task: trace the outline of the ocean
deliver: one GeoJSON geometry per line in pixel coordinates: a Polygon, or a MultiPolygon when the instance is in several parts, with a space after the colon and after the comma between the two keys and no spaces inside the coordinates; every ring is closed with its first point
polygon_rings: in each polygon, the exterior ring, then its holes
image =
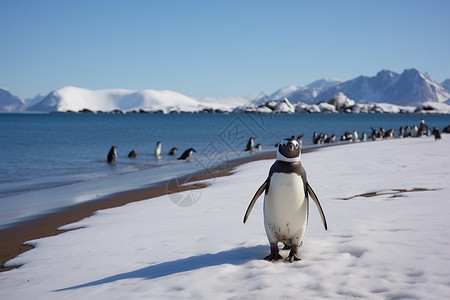
{"type": "Polygon", "coordinates": [[[261,144],[263,150],[274,149],[274,145],[283,138],[304,134],[303,147],[311,146],[313,133],[336,134],[338,140],[345,131],[357,130],[360,136],[364,130],[370,136],[372,128],[394,128],[397,136],[400,126],[419,124],[422,118],[428,126],[441,128],[450,125],[450,115],[386,114],[295,114],[291,115],[247,114],[41,114],[0,114],[0,226],[4,226],[25,218],[112,193],[158,182],[213,166],[231,159],[251,154],[243,152],[250,136],[255,138],[255,144],[261,144]],[[186,149],[191,147],[197,150],[190,162],[180,161],[176,159],[186,149]],[[112,145],[117,146],[117,164],[111,165],[106,162],[107,154],[112,145]],[[159,160],[153,155],[157,141],[162,141],[162,154],[159,160]],[[178,151],[175,157],[167,155],[171,147],[177,147],[178,151]],[[137,157],[132,159],[127,157],[131,150],[137,151],[137,157]]]}

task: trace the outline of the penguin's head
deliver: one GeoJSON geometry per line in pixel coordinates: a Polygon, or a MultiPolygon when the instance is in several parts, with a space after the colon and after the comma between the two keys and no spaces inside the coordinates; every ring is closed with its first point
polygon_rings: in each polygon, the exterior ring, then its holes
{"type": "Polygon", "coordinates": [[[300,161],[301,145],[298,141],[292,138],[287,138],[283,140],[278,144],[277,155],[277,160],[288,162],[293,162],[300,161]]]}

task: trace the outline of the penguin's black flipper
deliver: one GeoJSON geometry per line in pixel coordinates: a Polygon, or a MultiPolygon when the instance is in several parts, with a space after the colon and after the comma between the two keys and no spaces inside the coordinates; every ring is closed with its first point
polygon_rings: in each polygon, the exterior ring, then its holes
{"type": "Polygon", "coordinates": [[[245,223],[256,201],[266,189],[267,188],[268,180],[266,180],[259,188],[256,192],[251,201],[248,207],[244,217],[243,223],[245,223]]]}
{"type": "Polygon", "coordinates": [[[318,209],[324,226],[325,230],[327,230],[327,224],[325,216],[319,201],[314,191],[311,186],[307,182],[307,190],[309,194],[314,201],[318,209]]]}

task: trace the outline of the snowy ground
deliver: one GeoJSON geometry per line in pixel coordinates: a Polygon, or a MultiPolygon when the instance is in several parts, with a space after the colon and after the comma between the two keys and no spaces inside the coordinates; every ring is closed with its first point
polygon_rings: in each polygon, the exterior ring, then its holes
{"type": "Polygon", "coordinates": [[[450,147],[450,135],[443,134],[443,140],[435,142],[433,138],[422,138],[369,142],[325,148],[301,156],[310,183],[320,199],[327,218],[329,230],[324,231],[315,205],[311,203],[311,215],[308,228],[300,254],[302,261],[292,263],[282,262],[272,263],[261,259],[270,252],[262,221],[262,197],[257,203],[246,224],[241,223],[244,213],[254,193],[266,177],[272,161],[259,161],[240,166],[232,176],[211,180],[212,185],[200,191],[182,193],[177,196],[192,196],[199,201],[189,207],[179,207],[173,204],[174,196],[165,196],[98,212],[93,216],[64,228],[81,228],[54,237],[31,241],[36,248],[12,260],[10,264],[24,264],[21,268],[0,274],[0,299],[94,299],[241,298],[248,299],[259,298],[346,299],[357,298],[380,299],[446,299],[450,293],[450,235],[448,230],[450,205],[450,160],[448,154],[450,147]],[[378,196],[341,199],[375,191],[378,196]],[[397,192],[420,187],[426,191],[397,192]]]}

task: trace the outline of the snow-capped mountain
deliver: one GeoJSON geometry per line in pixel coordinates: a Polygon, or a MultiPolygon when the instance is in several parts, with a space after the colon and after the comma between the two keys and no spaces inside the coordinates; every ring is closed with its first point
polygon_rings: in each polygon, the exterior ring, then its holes
{"type": "Polygon", "coordinates": [[[424,74],[415,69],[409,69],[400,74],[387,70],[382,70],[374,77],[360,76],[352,80],[342,82],[336,81],[332,82],[329,86],[317,87],[312,84],[306,87],[300,86],[291,86],[275,92],[273,96],[277,97],[281,94],[293,103],[302,102],[310,104],[331,100],[335,94],[342,92],[349,97],[359,103],[367,103],[371,102],[382,103],[388,103],[400,105],[417,105],[427,102],[443,102],[450,98],[450,92],[446,90],[443,86],[433,80],[428,74],[424,74]]]}
{"type": "Polygon", "coordinates": [[[57,112],[66,112],[70,111],[75,112],[83,111],[102,112],[121,111],[126,112],[135,111],[162,112],[166,113],[173,112],[197,112],[206,109],[218,109],[227,110],[226,106],[210,102],[206,104],[176,92],[166,90],[162,91],[154,90],[143,90],[137,91],[121,89],[95,90],[91,90],[69,86],[53,91],[40,102],[28,108],[27,111],[44,112],[52,111],[57,112]]]}
{"type": "Polygon", "coordinates": [[[39,95],[25,101],[0,87],[0,112],[20,112],[25,110],[33,112],[100,112],[112,112],[116,111],[127,112],[137,111],[170,113],[171,112],[212,112],[216,111],[229,112],[291,113],[296,112],[379,112],[386,112],[385,105],[395,105],[404,107],[398,109],[402,112],[415,111],[415,107],[424,107],[420,110],[440,111],[441,107],[429,103],[443,103],[450,104],[450,79],[445,80],[442,84],[437,83],[427,74],[414,69],[409,69],[400,74],[386,70],[381,71],[373,77],[361,76],[351,80],[343,82],[337,79],[323,79],[313,82],[306,86],[292,85],[278,90],[269,96],[263,93],[256,96],[238,97],[224,97],[220,98],[206,97],[195,99],[173,91],[145,90],[138,91],[121,89],[91,90],[69,86],[58,89],[45,96],[39,95]],[[356,103],[351,108],[346,106],[342,108],[336,98],[340,93],[356,103]],[[360,104],[383,104],[384,109],[379,109],[380,106],[360,106],[360,104]],[[336,97],[334,103],[328,102],[336,97]]]}
{"type": "Polygon", "coordinates": [[[3,88],[0,87],[0,112],[15,112],[22,111],[26,106],[25,102],[20,98],[10,93],[7,89],[3,88]]]}
{"type": "Polygon", "coordinates": [[[31,98],[28,98],[24,99],[24,101],[28,108],[42,101],[47,95],[48,94],[39,94],[31,98]]]}
{"type": "Polygon", "coordinates": [[[296,85],[292,85],[278,90],[269,97],[272,99],[281,99],[288,98],[291,102],[295,103],[299,102],[310,103],[316,103],[316,98],[320,92],[328,89],[342,83],[342,81],[335,79],[321,79],[316,81],[315,81],[306,86],[296,85]]]}
{"type": "Polygon", "coordinates": [[[450,79],[448,79],[444,80],[441,84],[441,85],[444,89],[446,91],[449,93],[450,93],[450,79]]]}

